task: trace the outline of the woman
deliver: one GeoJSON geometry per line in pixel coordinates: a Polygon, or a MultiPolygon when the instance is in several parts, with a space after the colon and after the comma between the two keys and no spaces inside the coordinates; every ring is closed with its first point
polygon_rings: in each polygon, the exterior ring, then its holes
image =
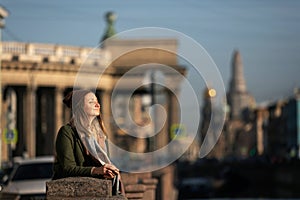
{"type": "Polygon", "coordinates": [[[106,131],[100,113],[100,105],[94,93],[88,90],[74,90],[65,97],[63,101],[66,106],[72,109],[72,118],[69,123],[61,127],[56,138],[56,160],[54,166],[54,174],[53,179],[79,176],[105,178],[112,179],[116,191],[120,191],[124,194],[124,188],[119,189],[119,169],[112,164],[107,154],[106,143],[105,144],[106,136],[106,131]]]}

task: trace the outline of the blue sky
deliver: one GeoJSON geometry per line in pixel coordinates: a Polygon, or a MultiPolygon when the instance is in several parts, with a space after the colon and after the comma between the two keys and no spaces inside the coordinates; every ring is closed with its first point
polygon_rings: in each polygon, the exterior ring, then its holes
{"type": "Polygon", "coordinates": [[[116,30],[120,32],[135,28],[150,27],[159,27],[171,29],[178,31],[192,38],[204,47],[219,68],[226,88],[229,84],[231,65],[231,58],[234,50],[238,49],[241,53],[244,65],[244,70],[248,91],[260,102],[285,98],[293,94],[293,87],[300,87],[299,75],[300,71],[300,11],[300,1],[292,0],[230,0],[226,1],[218,0],[132,0],[123,1],[111,0],[90,0],[86,1],[72,0],[53,0],[49,1],[27,0],[1,0],[0,3],[11,13],[6,20],[6,27],[3,33],[3,40],[11,41],[49,43],[82,46],[96,46],[105,29],[104,14],[108,11],[114,11],[118,16],[115,26],[116,30]]]}

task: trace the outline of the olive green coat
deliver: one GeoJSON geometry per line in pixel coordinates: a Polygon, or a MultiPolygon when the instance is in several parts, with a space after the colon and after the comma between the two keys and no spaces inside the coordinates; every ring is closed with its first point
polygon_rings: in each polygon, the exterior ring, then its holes
{"type": "Polygon", "coordinates": [[[54,165],[54,172],[53,179],[56,179],[68,177],[83,176],[88,177],[86,176],[91,176],[91,170],[93,166],[101,166],[101,164],[93,159],[93,157],[88,154],[83,145],[80,139],[76,130],[70,125],[68,124],[61,127],[58,133],[56,140],[56,157],[54,165]]]}

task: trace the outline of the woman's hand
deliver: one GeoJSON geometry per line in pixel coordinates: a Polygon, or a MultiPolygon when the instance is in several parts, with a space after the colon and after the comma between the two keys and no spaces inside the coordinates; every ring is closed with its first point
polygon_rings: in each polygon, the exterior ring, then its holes
{"type": "Polygon", "coordinates": [[[113,178],[117,175],[119,174],[119,169],[114,166],[115,165],[109,164],[104,164],[104,165],[100,167],[100,168],[102,167],[103,169],[103,174],[105,178],[113,178]]]}
{"type": "Polygon", "coordinates": [[[118,173],[119,175],[119,169],[114,166],[115,165],[109,164],[104,164],[103,166],[99,167],[94,167],[92,170],[92,175],[102,175],[106,178],[114,178],[118,173]]]}

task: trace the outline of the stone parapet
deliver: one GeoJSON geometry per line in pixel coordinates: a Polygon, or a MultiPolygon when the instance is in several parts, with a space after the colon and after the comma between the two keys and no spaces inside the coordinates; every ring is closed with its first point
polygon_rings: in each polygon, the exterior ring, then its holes
{"type": "Polygon", "coordinates": [[[104,200],[123,200],[127,198],[120,196],[116,196],[112,195],[112,182],[109,180],[98,179],[89,177],[70,177],[68,178],[60,179],[51,181],[46,183],[46,190],[47,200],[104,200]]]}
{"type": "Polygon", "coordinates": [[[155,200],[156,194],[156,188],[158,181],[157,179],[153,178],[151,173],[122,173],[121,175],[123,184],[125,189],[126,197],[122,196],[116,196],[112,195],[112,183],[110,180],[106,180],[88,177],[72,177],[50,181],[46,183],[46,192],[47,200],[99,200],[123,200],[127,198],[129,200],[155,200]]]}

